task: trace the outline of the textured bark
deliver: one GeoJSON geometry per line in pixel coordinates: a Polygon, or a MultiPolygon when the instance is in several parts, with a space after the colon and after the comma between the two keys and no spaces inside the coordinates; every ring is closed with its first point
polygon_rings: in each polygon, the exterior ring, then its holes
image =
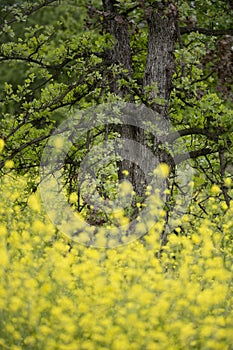
{"type": "MultiPolygon", "coordinates": [[[[119,14],[116,5],[118,1],[112,0],[103,0],[103,6],[105,17],[103,25],[104,25],[104,30],[109,33],[115,38],[116,42],[114,47],[109,54],[108,60],[113,64],[118,64],[122,67],[127,70],[130,77],[132,76],[132,59],[131,54],[130,41],[128,29],[128,24],[126,18],[119,14]]],[[[111,87],[113,92],[123,97],[124,97],[127,91],[123,88],[119,88],[116,80],[112,79],[111,87]]]]}
{"type": "Polygon", "coordinates": [[[172,84],[172,76],[174,72],[174,49],[177,33],[177,9],[172,1],[168,1],[165,6],[162,2],[157,4],[155,9],[151,8],[146,10],[146,13],[148,25],[148,51],[144,79],[143,83],[144,87],[156,84],[157,87],[152,90],[149,97],[151,101],[152,108],[159,113],[160,117],[163,118],[165,123],[169,119],[168,112],[168,106],[172,84]],[[157,99],[161,99],[161,101],[157,101],[157,99]]]}
{"type": "MultiPolygon", "coordinates": [[[[152,86],[152,88],[149,94],[149,101],[152,109],[158,113],[160,122],[160,130],[166,134],[169,130],[169,115],[168,113],[170,94],[172,86],[172,78],[175,67],[174,50],[177,37],[177,27],[178,11],[173,1],[165,1],[155,2],[153,7],[145,9],[145,14],[147,18],[148,26],[148,48],[146,65],[143,83],[143,87],[152,86]]],[[[174,160],[167,152],[162,149],[156,139],[154,141],[154,152],[159,160],[168,164],[172,170],[174,168],[174,160]]],[[[163,231],[161,234],[161,246],[165,245],[167,242],[167,237],[166,224],[163,231]]],[[[166,222],[169,220],[169,214],[167,211],[166,222]]],[[[168,187],[168,183],[164,183],[164,187],[168,187]]],[[[166,201],[169,201],[169,195],[167,195],[166,201]]]]}
{"type": "MultiPolygon", "coordinates": [[[[127,70],[130,79],[132,76],[132,60],[127,19],[122,16],[118,11],[116,5],[118,1],[112,0],[103,0],[103,5],[105,16],[104,29],[114,37],[116,41],[115,46],[109,54],[108,60],[115,64],[119,64],[119,66],[127,70]]],[[[118,174],[119,181],[124,178],[122,171],[127,170],[129,174],[127,178],[132,184],[136,193],[142,197],[144,190],[144,184],[145,180],[143,171],[133,162],[125,159],[117,164],[119,169],[118,174]]],[[[120,132],[122,139],[130,139],[142,144],[144,143],[144,131],[134,126],[126,124],[118,127],[117,131],[120,132]]],[[[128,92],[127,88],[119,88],[117,81],[118,80],[110,77],[110,84],[112,91],[124,99],[125,96],[128,92]]],[[[136,153],[136,149],[131,151],[136,153]]],[[[138,155],[138,157],[143,157],[143,155],[138,155]]]]}
{"type": "MultiPolygon", "coordinates": [[[[142,0],[141,5],[144,9],[148,24],[148,51],[143,84],[144,88],[151,85],[152,89],[149,94],[148,101],[152,109],[159,114],[163,129],[167,130],[169,117],[168,114],[168,106],[172,82],[172,77],[174,70],[174,47],[176,39],[176,34],[177,10],[172,1],[166,1],[156,2],[149,7],[145,7],[142,0]],[[157,84],[158,89],[154,89],[154,84],[157,84]]],[[[132,61],[127,19],[123,15],[119,13],[116,5],[118,1],[112,0],[103,0],[103,7],[105,16],[104,29],[114,37],[116,41],[114,48],[108,54],[108,61],[118,64],[125,69],[127,69],[130,78],[132,75],[132,61]]],[[[129,174],[128,179],[132,183],[137,194],[143,196],[145,184],[145,177],[142,170],[135,163],[125,160],[119,164],[119,180],[122,180],[122,170],[128,170],[129,174]]],[[[123,125],[120,129],[121,137],[127,139],[131,139],[141,144],[145,144],[145,138],[143,130],[133,126],[123,125]]],[[[110,84],[112,91],[123,98],[128,93],[127,88],[119,88],[117,81],[112,78],[110,84]]],[[[157,154],[158,158],[163,161],[167,161],[167,155],[162,152],[161,155],[157,154]]],[[[144,158],[145,155],[139,153],[138,157],[144,158]]],[[[159,150],[156,144],[155,149],[159,150]]]]}

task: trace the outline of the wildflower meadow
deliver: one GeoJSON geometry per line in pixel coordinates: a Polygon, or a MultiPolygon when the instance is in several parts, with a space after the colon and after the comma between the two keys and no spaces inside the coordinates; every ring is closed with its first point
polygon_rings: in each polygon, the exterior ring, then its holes
{"type": "Polygon", "coordinates": [[[185,234],[177,230],[169,235],[168,244],[161,249],[159,239],[162,223],[158,221],[147,235],[130,243],[113,249],[88,247],[70,240],[57,231],[43,212],[39,194],[32,194],[28,199],[24,198],[24,188],[28,179],[6,171],[6,175],[1,180],[0,235],[1,239],[0,266],[0,348],[13,350],[30,349],[51,349],[82,350],[109,349],[115,350],[130,349],[140,350],[225,349],[232,349],[233,339],[233,273],[232,222],[233,206],[228,210],[219,207],[217,196],[218,188],[214,187],[208,204],[213,216],[193,223],[187,215],[182,217],[182,225],[185,229],[185,234]],[[223,215],[216,215],[220,210],[223,215]]]}

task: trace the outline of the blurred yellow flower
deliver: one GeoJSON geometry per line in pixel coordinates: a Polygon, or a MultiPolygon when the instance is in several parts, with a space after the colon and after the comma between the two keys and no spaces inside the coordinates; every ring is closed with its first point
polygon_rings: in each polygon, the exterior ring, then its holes
{"type": "Polygon", "coordinates": [[[8,169],[12,169],[14,166],[14,161],[12,160],[7,160],[4,165],[5,168],[8,169]]]}
{"type": "Polygon", "coordinates": [[[30,207],[33,211],[38,212],[40,211],[41,207],[40,199],[38,194],[33,193],[33,195],[32,193],[28,199],[28,203],[29,209],[30,207]]]}
{"type": "Polygon", "coordinates": [[[133,188],[132,184],[128,181],[124,180],[126,181],[121,182],[119,186],[121,196],[125,196],[131,194],[132,194],[133,190],[133,188]]]}
{"type": "Polygon", "coordinates": [[[64,139],[63,137],[59,135],[60,136],[56,136],[56,138],[54,140],[54,144],[55,148],[60,149],[62,149],[64,145],[64,139]]]}
{"type": "Polygon", "coordinates": [[[3,151],[5,143],[3,139],[0,138],[0,153],[3,151]]]}
{"type": "Polygon", "coordinates": [[[218,195],[221,191],[220,187],[216,184],[214,184],[211,188],[211,193],[214,195],[218,195]]]}
{"type": "Polygon", "coordinates": [[[78,200],[78,196],[76,192],[72,192],[69,197],[69,200],[71,204],[73,204],[77,202],[78,200]]]}
{"type": "Polygon", "coordinates": [[[232,179],[229,177],[228,177],[224,179],[224,182],[225,186],[230,187],[231,187],[232,183],[232,179]]]}
{"type": "Polygon", "coordinates": [[[160,163],[156,168],[154,171],[154,174],[159,176],[163,178],[167,178],[169,176],[170,172],[170,167],[165,163],[160,163]]]}
{"type": "Polygon", "coordinates": [[[128,170],[123,170],[122,173],[123,175],[128,176],[129,174],[128,170]]]}

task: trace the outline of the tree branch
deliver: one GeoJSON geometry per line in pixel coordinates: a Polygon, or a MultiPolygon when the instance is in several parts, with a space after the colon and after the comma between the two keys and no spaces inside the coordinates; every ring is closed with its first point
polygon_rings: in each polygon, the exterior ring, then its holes
{"type": "MultiPolygon", "coordinates": [[[[26,148],[32,145],[35,145],[48,138],[51,136],[51,131],[48,135],[44,135],[40,136],[39,137],[29,141],[23,144],[18,148],[13,151],[10,156],[7,157],[6,160],[10,160],[14,158],[14,156],[22,151],[26,148]]],[[[5,160],[0,162],[0,169],[4,168],[5,160]]]]}
{"type": "Polygon", "coordinates": [[[210,132],[209,130],[195,127],[192,128],[182,129],[171,133],[167,135],[162,136],[160,139],[160,141],[165,142],[167,142],[171,144],[176,140],[181,137],[193,135],[203,135],[210,139],[214,141],[217,141],[220,134],[222,134],[223,130],[216,130],[215,133],[210,132]]]}
{"type": "MultiPolygon", "coordinates": [[[[43,68],[51,69],[54,68],[53,66],[49,65],[46,64],[41,61],[28,56],[28,57],[19,56],[15,55],[10,56],[2,55],[1,57],[0,55],[0,62],[7,61],[14,61],[12,60],[19,61],[25,61],[29,63],[32,63],[38,65],[43,68]]],[[[0,54],[1,55],[1,52],[0,54]]]]}
{"type": "MultiPolygon", "coordinates": [[[[29,16],[40,9],[53,3],[59,1],[57,0],[44,0],[44,2],[35,5],[28,8],[22,15],[25,16],[29,16]]],[[[19,21],[17,17],[18,16],[14,16],[14,17],[7,21],[5,21],[5,23],[0,26],[0,30],[2,30],[3,29],[5,25],[9,25],[15,22],[19,21]]]]}
{"type": "Polygon", "coordinates": [[[201,148],[203,149],[196,150],[181,154],[178,155],[173,158],[176,165],[180,164],[182,162],[189,159],[195,159],[201,156],[203,156],[215,153],[218,151],[208,148],[201,148]]]}
{"type": "Polygon", "coordinates": [[[183,34],[189,34],[192,32],[198,32],[201,34],[203,34],[213,36],[220,36],[228,34],[229,35],[233,35],[233,29],[223,29],[217,30],[205,28],[197,27],[192,27],[186,26],[188,27],[180,27],[180,33],[183,34]]]}

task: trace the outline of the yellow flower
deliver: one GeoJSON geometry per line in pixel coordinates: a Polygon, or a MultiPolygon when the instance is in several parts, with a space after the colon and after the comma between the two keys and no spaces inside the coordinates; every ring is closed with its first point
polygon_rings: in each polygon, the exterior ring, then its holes
{"type": "Polygon", "coordinates": [[[35,337],[31,336],[27,336],[24,340],[24,344],[26,345],[33,346],[34,345],[36,341],[35,337]]]}
{"type": "Polygon", "coordinates": [[[123,175],[128,176],[129,174],[128,170],[123,170],[122,173],[123,175]]]}
{"type": "Polygon", "coordinates": [[[8,256],[7,251],[8,250],[4,249],[5,250],[1,249],[0,258],[0,265],[1,267],[5,267],[8,263],[8,256]]]}
{"type": "Polygon", "coordinates": [[[71,204],[73,204],[77,202],[78,200],[78,196],[76,192],[72,192],[74,193],[71,193],[69,199],[71,204]]]}
{"type": "Polygon", "coordinates": [[[0,236],[2,236],[2,237],[7,235],[7,229],[5,225],[4,224],[0,224],[0,236]]]}
{"type": "Polygon", "coordinates": [[[64,138],[61,136],[57,136],[54,141],[54,144],[55,148],[60,149],[62,149],[64,145],[64,138]]]}
{"type": "Polygon", "coordinates": [[[159,176],[163,178],[167,178],[169,176],[170,172],[170,167],[165,163],[160,163],[154,171],[154,174],[159,176]]]}
{"type": "Polygon", "coordinates": [[[128,219],[130,218],[128,218],[124,216],[125,217],[121,217],[120,222],[121,226],[125,226],[128,225],[130,220],[128,219]]]}
{"type": "Polygon", "coordinates": [[[211,193],[214,195],[216,195],[220,193],[221,191],[220,187],[216,184],[214,184],[211,188],[211,193]]]}
{"type": "Polygon", "coordinates": [[[124,217],[124,210],[122,208],[118,207],[119,208],[115,208],[112,213],[112,216],[117,219],[119,219],[123,217],[124,217]]]}
{"type": "Polygon", "coordinates": [[[5,163],[4,167],[7,169],[12,169],[14,167],[14,163],[13,160],[7,160],[5,163]]]}
{"type": "Polygon", "coordinates": [[[30,207],[33,211],[38,212],[40,211],[41,207],[39,196],[33,193],[33,195],[32,193],[28,199],[28,203],[29,209],[30,207]]]}
{"type": "Polygon", "coordinates": [[[36,233],[41,233],[39,232],[44,231],[45,227],[44,223],[41,221],[37,219],[32,223],[32,230],[36,233]]]}
{"type": "Polygon", "coordinates": [[[222,202],[221,205],[221,206],[223,210],[227,210],[228,208],[228,204],[227,206],[226,202],[222,202]]]}
{"type": "Polygon", "coordinates": [[[90,239],[89,235],[87,234],[89,233],[83,232],[78,235],[78,240],[80,243],[84,243],[84,244],[88,242],[90,239]]]}
{"type": "Polygon", "coordinates": [[[5,143],[3,139],[0,138],[0,153],[3,151],[5,143]]]}
{"type": "Polygon", "coordinates": [[[201,242],[201,238],[200,235],[199,235],[195,233],[191,236],[191,238],[194,244],[199,244],[201,242]]]}
{"type": "Polygon", "coordinates": [[[21,310],[20,309],[23,305],[24,301],[18,296],[13,296],[10,301],[9,304],[10,310],[14,312],[17,311],[21,310]]]}
{"type": "Polygon", "coordinates": [[[130,194],[132,194],[133,189],[132,184],[128,181],[124,181],[119,185],[120,193],[122,196],[126,196],[130,194]]]}
{"type": "Polygon", "coordinates": [[[96,349],[95,344],[94,345],[91,341],[87,340],[84,340],[82,343],[82,349],[85,350],[94,350],[96,349]]]}
{"type": "Polygon", "coordinates": [[[224,179],[224,182],[225,186],[230,187],[232,183],[232,181],[230,177],[228,177],[224,179]]]}

